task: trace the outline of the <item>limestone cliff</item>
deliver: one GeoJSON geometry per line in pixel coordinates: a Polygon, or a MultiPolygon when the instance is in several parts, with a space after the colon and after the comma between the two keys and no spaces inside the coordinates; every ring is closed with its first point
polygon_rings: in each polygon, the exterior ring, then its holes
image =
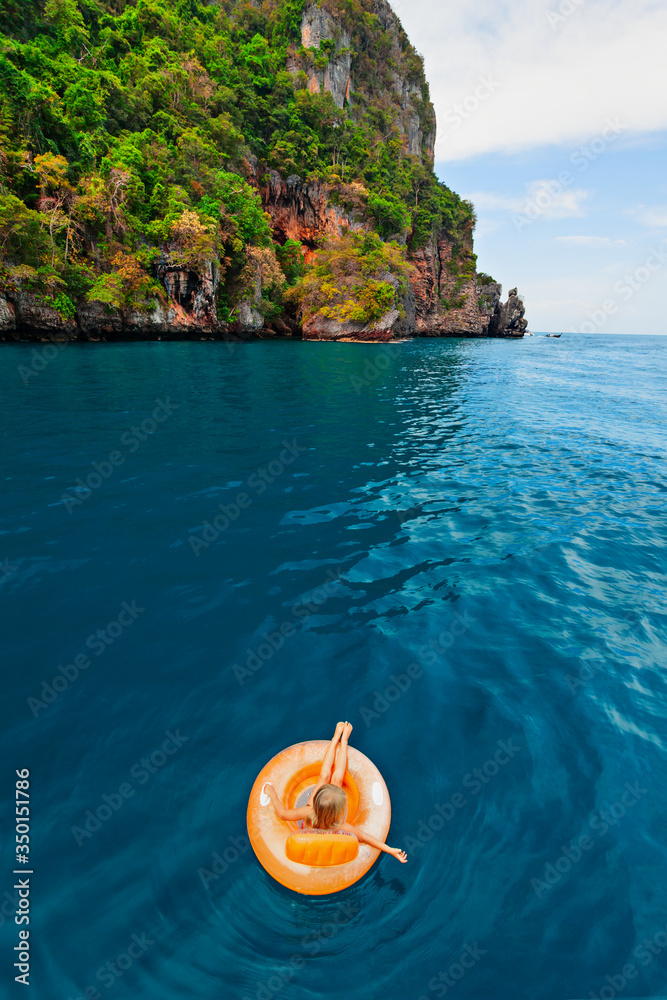
{"type": "Polygon", "coordinates": [[[288,60],[288,69],[295,76],[304,73],[310,93],[329,92],[340,109],[349,104],[353,119],[359,118],[355,113],[371,106],[385,112],[400,130],[407,151],[421,162],[433,164],[436,122],[434,110],[430,101],[421,61],[410,44],[398,18],[385,0],[372,0],[370,6],[371,14],[383,31],[383,52],[369,53],[369,38],[364,24],[350,19],[343,6],[332,0],[305,6],[301,23],[301,52],[295,51],[288,60]]]}
{"type": "MultiPolygon", "coordinates": [[[[307,323],[303,336],[314,339],[372,339],[385,340],[411,333],[421,336],[485,337],[522,336],[527,324],[523,317],[523,304],[514,291],[509,302],[501,306],[502,287],[484,276],[482,282],[476,272],[472,228],[459,235],[443,230],[434,234],[424,246],[409,252],[413,269],[412,288],[400,311],[370,326],[321,320],[307,323]]],[[[330,92],[338,107],[357,102],[360,106],[379,100],[374,86],[356,84],[351,46],[355,43],[354,33],[324,7],[314,3],[305,8],[300,26],[303,50],[325,54],[317,69],[305,54],[288,62],[291,73],[306,72],[309,92],[330,92]]],[[[358,228],[364,225],[363,203],[358,202],[354,213],[340,211],[335,203],[341,192],[323,185],[304,184],[297,175],[284,179],[274,172],[262,192],[263,201],[278,237],[300,240],[305,250],[316,247],[325,235],[339,234],[343,228],[358,228]]],[[[408,62],[411,49],[398,19],[385,0],[373,0],[373,12],[389,36],[387,63],[392,66],[383,82],[391,98],[391,114],[401,133],[407,152],[431,166],[435,141],[435,114],[424,82],[414,76],[414,63],[408,62]]]]}
{"type": "Polygon", "coordinates": [[[324,65],[316,66],[313,58],[307,59],[294,55],[288,59],[288,69],[296,77],[302,72],[307,76],[307,89],[312,93],[324,91],[332,94],[336,106],[342,109],[346,102],[351,105],[352,93],[352,81],[351,77],[352,61],[351,36],[345,29],[338,25],[327,11],[313,4],[304,12],[301,30],[303,48],[310,53],[313,49],[319,51],[322,42],[333,42],[333,47],[324,65]]]}
{"type": "MultiPolygon", "coordinates": [[[[240,87],[256,88],[258,105],[251,102],[253,147],[223,114],[215,120],[215,143],[204,144],[198,128],[183,134],[179,184],[170,189],[170,197],[184,209],[192,235],[189,256],[177,252],[162,222],[152,221],[132,245],[127,235],[131,228],[123,213],[126,198],[137,197],[151,179],[152,153],[142,149],[154,132],[139,132],[124,164],[78,190],[68,182],[48,193],[45,179],[36,209],[53,212],[51,217],[23,208],[16,217],[20,232],[41,232],[42,245],[33,263],[43,262],[47,223],[60,225],[60,249],[51,237],[51,261],[61,254],[63,274],[70,246],[70,226],[58,203],[83,213],[71,232],[79,253],[90,253],[81,283],[94,271],[103,293],[55,294],[65,283],[60,276],[39,291],[36,269],[21,258],[22,236],[4,263],[0,252],[0,279],[10,276],[0,289],[0,339],[31,337],[66,339],[165,339],[303,335],[307,339],[387,340],[407,336],[522,337],[527,324],[516,288],[502,305],[500,284],[477,272],[473,241],[473,208],[436,180],[433,170],[436,122],[422,63],[387,0],[304,0],[265,0],[248,4],[224,0],[221,5],[249,40],[229,55],[241,65],[240,87]],[[278,250],[296,241],[308,263],[326,238],[370,230],[405,247],[411,268],[408,290],[395,293],[393,307],[370,322],[333,320],[326,310],[300,325],[294,311],[280,312],[282,298],[266,290],[278,271],[278,250]],[[234,189],[238,183],[266,214],[264,242],[244,245],[224,198],[240,198],[247,210],[248,198],[234,189]],[[150,293],[135,299],[108,291],[138,247],[147,252],[150,293]],[[235,182],[219,197],[215,183],[222,162],[235,182]],[[264,97],[269,86],[279,87],[290,108],[279,109],[264,97]],[[276,68],[269,40],[280,34],[283,39],[276,68]],[[272,28],[251,36],[263,18],[275,15],[272,28]],[[130,167],[144,156],[151,162],[132,179],[130,167]],[[91,227],[91,220],[105,229],[102,242],[91,227]],[[283,113],[280,126],[273,126],[273,110],[283,113]],[[33,273],[28,283],[13,274],[33,273]],[[281,22],[285,12],[296,20],[281,22]],[[259,259],[266,251],[274,262],[259,259]]],[[[214,80],[189,53],[183,63],[191,93],[207,112],[214,80]]],[[[165,185],[154,184],[150,211],[166,211],[165,185]]],[[[12,246],[11,224],[0,232],[2,246],[12,246]]],[[[138,225],[147,199],[136,207],[131,226],[138,225]]],[[[165,163],[175,143],[171,141],[160,153],[165,163]]]]}
{"type": "MultiPolygon", "coordinates": [[[[414,54],[397,17],[385,0],[373,0],[372,11],[384,29],[387,40],[385,52],[372,79],[355,80],[356,54],[364,43],[360,26],[351,25],[337,10],[332,0],[306,6],[301,20],[302,53],[289,59],[288,68],[292,74],[305,73],[309,92],[330,92],[339,109],[349,104],[353,118],[356,110],[381,103],[400,130],[406,151],[425,165],[432,166],[435,137],[435,114],[420,67],[415,65],[414,54]],[[378,94],[378,81],[384,93],[378,94]]],[[[411,333],[423,336],[522,336],[527,324],[523,317],[523,304],[514,291],[508,303],[501,306],[501,286],[476,272],[472,228],[458,234],[445,230],[433,233],[423,246],[409,252],[413,268],[412,287],[400,311],[368,326],[324,320],[308,322],[303,336],[314,339],[389,339],[411,333]]],[[[316,247],[323,237],[369,224],[362,199],[358,199],[354,211],[342,211],[338,206],[341,186],[303,183],[297,175],[284,179],[273,171],[261,193],[278,239],[292,238],[301,242],[305,251],[316,247]]]]}
{"type": "Polygon", "coordinates": [[[488,335],[496,337],[523,337],[527,329],[528,324],[524,317],[525,311],[523,303],[516,288],[510,290],[507,303],[498,305],[493,314],[488,329],[488,335]]]}
{"type": "MultiPolygon", "coordinates": [[[[317,247],[324,236],[331,235],[336,236],[349,229],[358,230],[365,226],[353,207],[346,209],[336,202],[334,190],[329,186],[317,181],[305,183],[297,176],[283,177],[275,171],[269,171],[261,185],[256,173],[252,178],[260,188],[264,207],[270,216],[275,238],[283,244],[288,238],[300,242],[306,254],[317,247]]],[[[348,193],[353,202],[355,194],[353,190],[348,193]]],[[[357,206],[361,208],[361,200],[357,206]]]]}

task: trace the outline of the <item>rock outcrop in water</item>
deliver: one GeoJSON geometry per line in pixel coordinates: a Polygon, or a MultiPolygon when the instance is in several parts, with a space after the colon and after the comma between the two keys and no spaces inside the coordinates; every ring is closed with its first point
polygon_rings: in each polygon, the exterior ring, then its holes
{"type": "Polygon", "coordinates": [[[524,305],[518,294],[518,290],[515,288],[510,291],[507,303],[497,305],[488,327],[488,335],[494,337],[523,337],[527,329],[528,323],[524,317],[525,313],[524,305]]]}
{"type": "MultiPolygon", "coordinates": [[[[16,132],[16,150],[0,158],[0,192],[16,180],[19,196],[0,197],[0,339],[162,339],[288,336],[332,340],[389,340],[409,336],[522,337],[527,325],[516,289],[503,305],[500,285],[475,270],[473,208],[436,180],[433,171],[436,123],[422,64],[387,0],[267,1],[259,8],[227,0],[213,48],[197,50],[197,34],[180,42],[158,26],[153,29],[181,69],[159,76],[171,109],[178,108],[178,125],[128,89],[119,101],[133,100],[131,121],[121,106],[107,122],[110,133],[104,171],[80,167],[90,152],[84,144],[76,166],[61,156],[37,155],[36,148],[58,149],[63,125],[51,126],[45,117],[36,140],[16,132]],[[377,310],[322,308],[299,323],[294,305],[280,311],[282,277],[276,278],[281,247],[299,244],[308,263],[327,240],[372,231],[403,246],[411,267],[407,290],[390,272],[375,281],[396,288],[393,304],[381,316],[377,310]],[[228,76],[207,59],[217,45],[232,62],[237,93],[223,89],[228,76]],[[290,109],[278,125],[264,130],[262,120],[283,99],[290,109]],[[247,223],[259,198],[269,223],[247,223]],[[234,119],[222,109],[238,94],[244,106],[234,119]],[[273,238],[272,261],[259,258],[273,238]],[[209,120],[217,123],[208,138],[202,130],[209,120]],[[38,174],[39,197],[29,194],[38,174]],[[183,153],[171,164],[176,144],[183,153]]],[[[83,63],[87,73],[113,71],[120,81],[122,59],[102,41],[95,18],[75,29],[88,39],[72,69],[83,63]]],[[[63,116],[67,113],[70,76],[58,81],[59,61],[43,70],[63,116]]],[[[37,14],[22,27],[21,40],[39,37],[43,26],[37,14]]],[[[0,14],[0,28],[11,35],[13,25],[0,14]]],[[[75,148],[73,116],[66,147],[75,148]]]]}

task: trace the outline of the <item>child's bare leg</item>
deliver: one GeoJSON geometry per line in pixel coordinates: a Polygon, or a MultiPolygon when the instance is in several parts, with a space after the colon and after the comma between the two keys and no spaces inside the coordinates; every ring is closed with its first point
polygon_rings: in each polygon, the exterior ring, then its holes
{"type": "Polygon", "coordinates": [[[352,724],[348,722],[345,725],[341,738],[335,765],[330,784],[342,787],[345,774],[347,768],[348,752],[348,740],[353,728],[352,724]]]}
{"type": "Polygon", "coordinates": [[[325,755],[318,780],[309,800],[308,804],[312,804],[312,799],[315,793],[321,786],[330,782],[331,775],[334,767],[336,754],[336,749],[344,731],[345,723],[339,722],[325,755]]]}

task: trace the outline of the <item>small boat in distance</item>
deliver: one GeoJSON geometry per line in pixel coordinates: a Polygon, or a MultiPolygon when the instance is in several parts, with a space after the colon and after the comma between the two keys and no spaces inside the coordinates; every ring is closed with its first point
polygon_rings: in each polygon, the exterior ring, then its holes
{"type": "Polygon", "coordinates": [[[559,338],[563,335],[561,334],[555,334],[551,333],[553,334],[546,334],[546,337],[553,338],[559,338]]]}

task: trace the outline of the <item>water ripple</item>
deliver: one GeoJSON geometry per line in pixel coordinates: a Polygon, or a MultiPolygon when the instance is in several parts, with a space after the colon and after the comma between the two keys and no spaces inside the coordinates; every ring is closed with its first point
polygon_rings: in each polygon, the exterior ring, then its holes
{"type": "MultiPolygon", "coordinates": [[[[632,993],[649,996],[664,990],[664,951],[644,962],[641,948],[664,932],[666,729],[667,339],[594,337],[520,342],[420,341],[398,345],[381,376],[360,391],[354,387],[381,345],[247,344],[222,355],[217,344],[72,345],[26,389],[15,375],[29,344],[3,350],[4,497],[0,523],[0,594],[5,610],[4,757],[32,770],[39,885],[34,921],[35,1000],[66,1000],[93,988],[138,1000],[314,1000],[334,996],[404,1000],[440,997],[448,975],[458,999],[530,1000],[599,995],[624,966],[635,965],[632,993]],[[381,767],[393,800],[392,843],[408,847],[407,867],[383,856],[364,880],[335,897],[299,897],[277,884],[259,866],[245,840],[245,807],[254,777],[270,757],[291,742],[326,737],[339,717],[354,721],[353,742],[381,767]],[[69,514],[60,496],[113,450],[124,430],[160,395],[180,404],[172,418],[69,514]],[[103,977],[136,938],[152,942],[121,976],[103,977]],[[300,446],[291,465],[272,467],[288,440],[300,446]],[[123,601],[142,610],[118,631],[123,601]],[[161,750],[168,733],[184,739],[172,755],[161,750]]],[[[3,919],[0,934],[10,954],[14,925],[3,919]]]]}

